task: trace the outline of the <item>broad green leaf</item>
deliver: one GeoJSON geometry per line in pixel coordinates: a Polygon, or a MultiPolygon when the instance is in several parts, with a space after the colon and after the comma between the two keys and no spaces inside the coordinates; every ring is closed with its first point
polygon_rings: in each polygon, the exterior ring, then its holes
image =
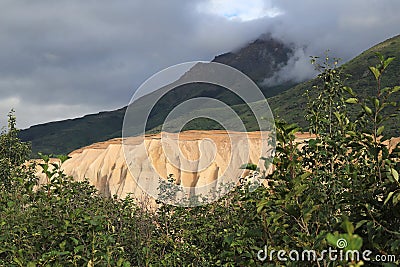
{"type": "Polygon", "coordinates": [[[370,71],[374,74],[376,80],[378,80],[381,74],[379,70],[377,68],[373,67],[369,67],[370,71]]]}
{"type": "Polygon", "coordinates": [[[390,192],[387,197],[385,201],[384,200],[384,205],[388,202],[394,193],[395,192],[390,192]]]}
{"type": "Polygon", "coordinates": [[[345,103],[353,104],[358,103],[358,99],[353,97],[354,98],[350,98],[345,101],[345,103]]]}
{"type": "Polygon", "coordinates": [[[351,234],[349,235],[353,234],[354,230],[354,227],[351,222],[346,219],[347,220],[344,220],[342,224],[342,228],[349,234],[351,234]]]}
{"type": "Polygon", "coordinates": [[[379,61],[383,62],[384,60],[384,56],[379,52],[375,52],[375,55],[378,57],[379,61]]]}
{"type": "Polygon", "coordinates": [[[336,234],[334,235],[330,233],[328,233],[326,237],[327,242],[331,245],[336,247],[338,239],[339,239],[339,236],[336,234]]]}
{"type": "Polygon", "coordinates": [[[257,213],[260,213],[264,208],[270,200],[268,199],[264,199],[260,201],[257,205],[257,213]]]}
{"type": "Polygon", "coordinates": [[[79,242],[76,238],[72,237],[71,238],[71,239],[73,242],[76,247],[79,243],[79,242]]]}
{"type": "Polygon", "coordinates": [[[346,86],[342,88],[350,94],[350,95],[355,96],[355,94],[351,87],[346,86]]]}
{"type": "Polygon", "coordinates": [[[377,134],[378,136],[381,135],[385,127],[383,124],[382,126],[380,126],[377,130],[377,134]]]}
{"type": "Polygon", "coordinates": [[[394,57],[390,57],[385,60],[384,61],[384,65],[383,66],[385,70],[386,68],[395,58],[396,57],[394,57]]]}
{"type": "Polygon", "coordinates": [[[378,108],[379,106],[379,99],[375,98],[373,100],[374,106],[378,108]]]}
{"type": "Polygon", "coordinates": [[[339,122],[341,122],[340,113],[339,112],[335,112],[333,113],[339,122]]]}
{"type": "Polygon", "coordinates": [[[311,172],[307,172],[303,173],[300,177],[301,179],[305,179],[311,175],[313,173],[311,172]]]}
{"type": "Polygon", "coordinates": [[[399,180],[399,175],[397,171],[398,170],[396,170],[392,168],[391,167],[390,171],[394,179],[398,182],[399,180]]]}
{"type": "Polygon", "coordinates": [[[390,92],[392,89],[391,87],[386,87],[382,89],[381,90],[382,93],[390,92]]]}
{"type": "Polygon", "coordinates": [[[250,163],[246,163],[248,164],[244,164],[240,166],[240,169],[254,170],[253,171],[257,170],[257,168],[258,168],[256,164],[250,163]]]}
{"type": "Polygon", "coordinates": [[[393,195],[392,203],[393,201],[393,205],[397,205],[397,204],[400,200],[400,193],[397,193],[394,197],[393,195]]]}
{"type": "Polygon", "coordinates": [[[14,256],[13,261],[16,262],[19,266],[23,266],[23,264],[20,259],[19,259],[15,257],[14,256]]]}
{"type": "Polygon", "coordinates": [[[352,250],[360,250],[362,246],[363,242],[363,239],[357,235],[352,235],[349,241],[349,243],[347,247],[346,246],[345,251],[352,250]]]}
{"type": "Polygon", "coordinates": [[[62,165],[62,163],[63,163],[70,158],[72,158],[66,155],[60,155],[56,158],[60,159],[62,165]]]}
{"type": "Polygon", "coordinates": [[[64,251],[65,249],[66,244],[66,240],[63,241],[63,242],[59,244],[59,247],[62,248],[60,249],[64,251]]]}
{"type": "Polygon", "coordinates": [[[78,245],[80,246],[76,246],[74,249],[74,252],[77,253],[84,250],[85,246],[84,248],[84,245],[78,245]]]}
{"type": "Polygon", "coordinates": [[[368,106],[364,105],[362,106],[364,110],[368,115],[372,115],[372,111],[368,106]]]}
{"type": "Polygon", "coordinates": [[[357,134],[353,131],[347,131],[347,135],[348,133],[350,136],[354,136],[357,134]]]}

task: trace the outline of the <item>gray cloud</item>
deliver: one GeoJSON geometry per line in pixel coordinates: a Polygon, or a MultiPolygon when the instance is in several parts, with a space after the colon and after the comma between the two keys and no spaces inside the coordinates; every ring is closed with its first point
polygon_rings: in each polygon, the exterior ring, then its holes
{"type": "Polygon", "coordinates": [[[374,45],[386,39],[399,34],[398,25],[400,25],[400,18],[397,12],[400,8],[400,1],[392,0],[377,1],[373,0],[356,0],[320,1],[308,0],[302,1],[274,0],[270,2],[284,13],[275,19],[269,29],[273,37],[280,39],[287,43],[294,43],[295,53],[286,66],[272,77],[263,81],[270,86],[289,80],[301,81],[316,74],[310,63],[310,56],[323,56],[328,49],[328,56],[341,59],[340,63],[344,63],[374,45]]]}
{"type": "Polygon", "coordinates": [[[396,0],[390,1],[357,0],[328,2],[315,0],[297,1],[266,1],[268,7],[281,10],[283,14],[276,17],[248,21],[232,20],[198,11],[197,4],[208,0],[184,1],[179,0],[159,1],[137,0],[133,1],[117,0],[113,1],[47,0],[29,1],[2,0],[0,6],[0,125],[5,125],[6,114],[13,106],[17,112],[18,126],[23,128],[33,124],[84,115],[88,113],[114,109],[126,105],[135,89],[152,74],[174,64],[196,60],[211,60],[214,56],[237,48],[266,32],[272,32],[273,36],[296,45],[299,49],[285,70],[300,79],[312,75],[307,64],[309,55],[317,55],[330,48],[335,55],[346,60],[374,44],[396,34],[400,20],[395,12],[400,10],[400,2],[396,0]]]}

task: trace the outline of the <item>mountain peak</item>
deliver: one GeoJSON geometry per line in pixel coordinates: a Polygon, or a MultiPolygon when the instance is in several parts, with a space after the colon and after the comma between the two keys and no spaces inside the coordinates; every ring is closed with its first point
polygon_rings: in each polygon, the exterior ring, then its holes
{"type": "Polygon", "coordinates": [[[293,56],[294,52],[293,48],[279,40],[272,38],[270,35],[266,34],[245,46],[237,50],[216,56],[212,61],[228,65],[234,67],[247,75],[258,84],[260,84],[266,79],[271,77],[284,66],[288,63],[289,59],[293,56]]]}

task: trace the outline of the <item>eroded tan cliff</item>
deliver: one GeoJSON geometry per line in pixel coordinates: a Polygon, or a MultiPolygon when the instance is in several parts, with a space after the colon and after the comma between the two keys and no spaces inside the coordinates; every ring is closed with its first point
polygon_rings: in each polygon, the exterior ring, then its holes
{"type": "Polygon", "coordinates": [[[148,191],[153,189],[146,186],[154,187],[153,181],[159,177],[166,179],[171,173],[176,180],[176,183],[186,187],[194,187],[199,189],[209,185],[217,187],[216,181],[225,182],[235,181],[239,177],[247,175],[247,171],[239,169],[242,164],[251,162],[263,166],[259,158],[272,152],[267,143],[268,133],[264,132],[238,133],[228,133],[224,131],[188,131],[178,134],[161,134],[125,139],[124,146],[121,139],[114,139],[104,142],[98,143],[82,148],[70,153],[70,158],[62,166],[66,174],[71,175],[76,181],[81,181],[87,178],[101,193],[107,196],[117,195],[122,198],[131,193],[138,198],[142,196],[142,189],[148,191]]]}
{"type": "MultiPolygon", "coordinates": [[[[97,143],[77,150],[69,154],[70,158],[62,166],[66,174],[72,176],[74,180],[81,181],[87,179],[105,196],[117,195],[123,198],[130,194],[138,198],[144,197],[143,189],[147,192],[155,190],[153,181],[159,178],[165,179],[172,174],[177,184],[186,187],[193,187],[199,190],[208,186],[215,189],[219,186],[219,182],[225,182],[237,181],[237,178],[248,175],[248,171],[239,169],[243,163],[255,163],[263,169],[263,163],[259,157],[271,155],[271,147],[267,145],[268,133],[262,132],[238,133],[228,133],[224,131],[188,131],[178,134],[164,134],[150,135],[125,139],[124,144],[121,139],[114,139],[104,142],[97,143]]],[[[315,137],[307,133],[297,135],[298,142],[315,137]]],[[[399,142],[400,138],[396,138],[386,142],[392,148],[399,142]]],[[[40,183],[46,183],[45,177],[41,174],[40,183]]]]}

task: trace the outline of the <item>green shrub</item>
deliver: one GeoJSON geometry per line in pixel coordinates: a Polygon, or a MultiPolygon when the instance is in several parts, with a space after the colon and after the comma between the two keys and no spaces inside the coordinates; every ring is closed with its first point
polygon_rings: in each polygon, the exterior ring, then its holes
{"type": "MultiPolygon", "coordinates": [[[[399,86],[384,89],[380,88],[380,79],[382,74],[392,60],[379,56],[379,65],[370,68],[377,82],[377,88],[368,99],[362,99],[353,93],[353,89],[343,86],[341,75],[338,69],[330,66],[328,57],[323,66],[319,66],[322,72],[319,76],[322,81],[320,86],[313,87],[313,97],[309,99],[307,118],[310,124],[310,129],[317,137],[306,142],[301,149],[294,143],[295,133],[300,130],[296,126],[277,122],[277,153],[275,159],[276,171],[269,177],[271,186],[263,200],[258,203],[258,210],[267,218],[265,230],[269,236],[268,250],[314,250],[320,252],[328,248],[327,235],[332,241],[332,233],[338,236],[344,221],[355,223],[355,233],[362,238],[363,250],[371,250],[373,254],[398,255],[400,242],[400,218],[399,214],[400,186],[398,178],[399,166],[399,144],[391,153],[383,142],[385,138],[382,124],[387,118],[380,116],[386,107],[398,105],[396,102],[389,102],[390,96],[400,90],[399,86]],[[350,120],[346,113],[347,105],[358,104],[360,108],[360,114],[355,122],[350,120]]],[[[353,230],[347,236],[352,238],[353,230]]],[[[314,262],[319,266],[324,262],[314,262]]],[[[350,246],[352,240],[346,240],[350,246]]],[[[300,263],[290,263],[294,266],[300,263]]]]}
{"type": "MultiPolygon", "coordinates": [[[[9,128],[0,137],[0,266],[274,266],[278,265],[295,266],[359,266],[362,261],[280,261],[276,258],[260,261],[258,253],[263,250],[315,250],[318,254],[329,247],[335,246],[339,239],[344,239],[348,246],[343,249],[371,250],[374,255],[400,255],[400,222],[399,145],[390,152],[385,144],[384,109],[398,105],[391,100],[400,87],[380,88],[380,79],[392,59],[385,59],[379,56],[379,64],[370,69],[377,82],[377,89],[365,100],[354,94],[353,90],[344,86],[341,71],[335,66],[329,65],[329,59],[320,67],[321,73],[319,77],[322,82],[308,93],[309,100],[307,118],[312,132],[318,137],[307,141],[300,148],[295,141],[295,134],[301,130],[297,125],[276,120],[276,142],[275,172],[267,177],[269,186],[250,190],[249,185],[243,184],[216,202],[201,206],[186,208],[162,204],[154,211],[145,203],[140,204],[130,197],[123,199],[102,197],[88,182],[77,182],[65,175],[58,164],[51,163],[49,156],[43,156],[41,166],[47,178],[47,183],[34,190],[37,181],[33,174],[33,167],[24,163],[30,154],[29,145],[18,141],[13,112],[9,113],[9,128]],[[351,120],[347,114],[349,107],[361,110],[357,119],[351,120]]],[[[173,196],[165,182],[163,197],[173,196]]],[[[246,164],[241,167],[257,171],[257,166],[246,164]]],[[[60,161],[68,159],[61,156],[60,161]]]]}

